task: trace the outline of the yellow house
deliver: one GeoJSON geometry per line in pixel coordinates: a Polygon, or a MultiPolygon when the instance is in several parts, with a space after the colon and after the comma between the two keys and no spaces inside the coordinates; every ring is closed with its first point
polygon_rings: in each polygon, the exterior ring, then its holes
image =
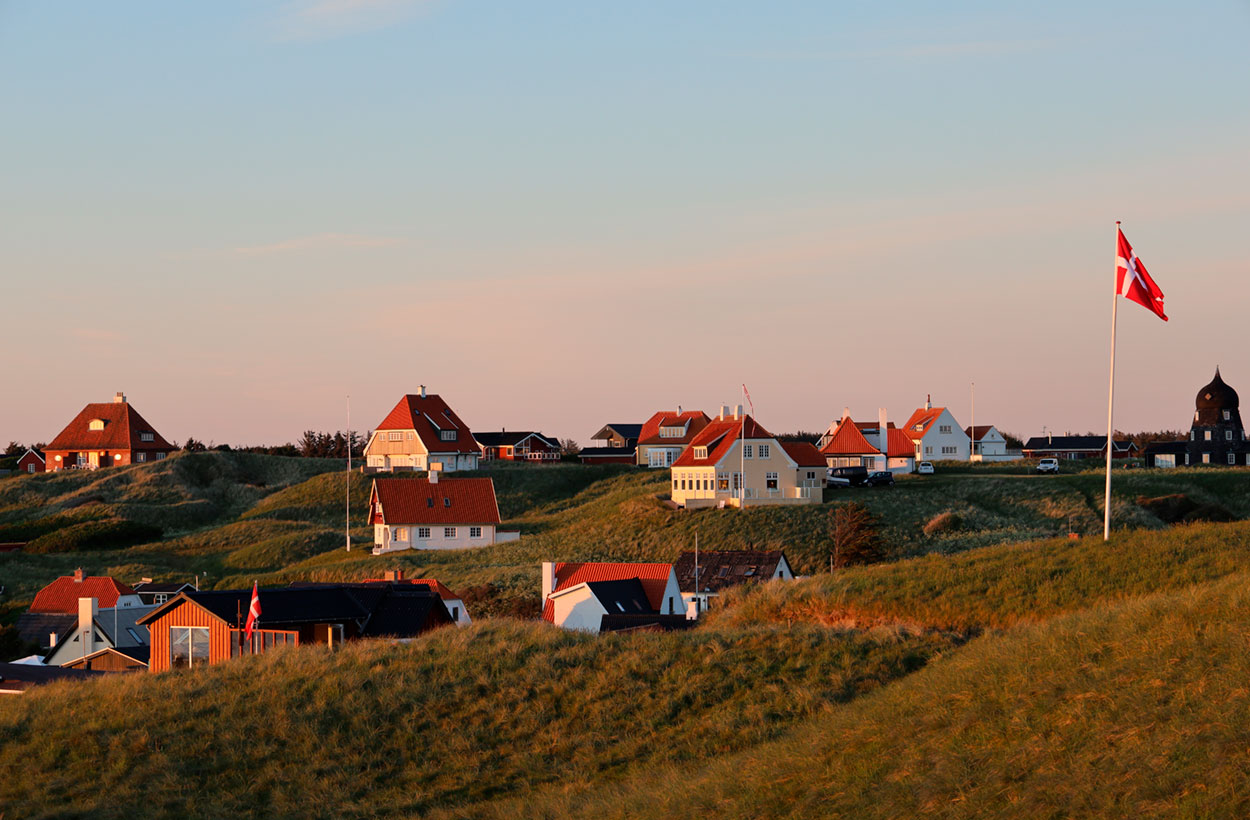
{"type": "Polygon", "coordinates": [[[741,409],[730,415],[727,408],[722,408],[721,414],[701,431],[671,467],[673,502],[687,508],[718,506],[753,506],[783,504],[818,504],[822,502],[825,479],[825,460],[811,443],[781,442],[749,416],[741,413],[741,409]]]}

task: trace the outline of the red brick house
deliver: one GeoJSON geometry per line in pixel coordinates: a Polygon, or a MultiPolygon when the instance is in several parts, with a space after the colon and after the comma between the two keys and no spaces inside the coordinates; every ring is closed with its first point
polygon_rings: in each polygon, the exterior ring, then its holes
{"type": "Polygon", "coordinates": [[[69,469],[94,469],[105,466],[120,466],[163,459],[178,448],[164,439],[126,400],[125,396],[119,392],[110,403],[89,403],[45,448],[46,468],[50,471],[69,469]]]}
{"type": "Polygon", "coordinates": [[[19,458],[16,464],[16,468],[18,472],[31,474],[44,472],[46,468],[46,463],[44,455],[38,451],[33,449],[27,449],[25,453],[19,458]]]}

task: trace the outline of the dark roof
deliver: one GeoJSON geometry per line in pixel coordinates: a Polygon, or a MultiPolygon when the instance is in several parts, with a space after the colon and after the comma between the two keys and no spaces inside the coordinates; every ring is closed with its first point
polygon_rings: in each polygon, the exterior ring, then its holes
{"type": "Polygon", "coordinates": [[[1147,444],[1145,450],[1146,454],[1183,454],[1187,452],[1190,442],[1187,440],[1178,440],[1176,441],[1155,441],[1147,444]]]}
{"type": "MultiPolygon", "coordinates": [[[[698,592],[718,592],[728,587],[750,582],[766,581],[772,578],[784,556],[783,551],[731,550],[702,551],[698,554],[701,583],[698,592]]],[[[681,554],[674,566],[680,591],[687,593],[695,592],[694,574],[695,554],[692,550],[681,554]]]]}
{"type": "Polygon", "coordinates": [[[1236,391],[1224,382],[1217,366],[1214,378],[1209,383],[1199,390],[1195,400],[1195,406],[1197,410],[1216,409],[1239,409],[1239,397],[1236,391]]]}
{"type": "Polygon", "coordinates": [[[578,453],[578,457],[618,457],[632,462],[635,459],[636,447],[608,447],[589,447],[580,449],[578,453]]]}
{"type": "Polygon", "coordinates": [[[56,633],[58,637],[56,642],[59,643],[66,633],[73,631],[77,624],[77,614],[27,612],[20,615],[16,624],[16,628],[19,636],[22,640],[36,644],[43,649],[49,647],[48,636],[52,633],[56,633]]]}
{"type": "MultiPolygon", "coordinates": [[[[1079,435],[1077,436],[1039,436],[1031,437],[1025,444],[1022,450],[1047,452],[1056,451],[1087,451],[1098,452],[1103,450],[1107,440],[1106,436],[1096,435],[1079,435]]],[[[1129,440],[1114,440],[1115,451],[1124,451],[1136,449],[1136,445],[1129,440]]]]}
{"type": "Polygon", "coordinates": [[[540,439],[549,446],[558,449],[559,443],[539,432],[529,431],[503,431],[499,432],[474,433],[476,439],[483,447],[515,446],[532,436],[540,439]]]}
{"type": "Polygon", "coordinates": [[[591,436],[591,440],[610,438],[611,434],[614,433],[624,439],[636,441],[640,436],[643,425],[639,423],[634,424],[608,423],[595,434],[591,436]]]}
{"type": "Polygon", "coordinates": [[[609,614],[656,614],[656,609],[651,606],[642,583],[638,578],[631,579],[598,581],[588,582],[586,586],[609,614]]]}
{"type": "Polygon", "coordinates": [[[131,586],[135,593],[170,593],[175,594],[186,589],[194,589],[194,585],[189,582],[141,582],[131,586]]]}
{"type": "Polygon", "coordinates": [[[609,614],[602,615],[600,626],[600,632],[631,631],[635,630],[646,631],[675,631],[689,629],[695,626],[696,622],[688,619],[682,614],[665,615],[657,614],[609,614]]]}
{"type": "Polygon", "coordinates": [[[991,429],[995,429],[993,425],[976,425],[975,428],[970,426],[964,429],[965,434],[969,436],[969,438],[979,441],[985,437],[991,429]],[[974,429],[975,429],[975,437],[973,434],[974,429]]]}
{"type": "Polygon", "coordinates": [[[78,670],[30,664],[0,663],[0,691],[23,691],[38,685],[64,680],[77,680],[95,678],[108,673],[94,671],[78,670]]]}
{"type": "Polygon", "coordinates": [[[372,608],[372,613],[361,634],[365,637],[411,637],[437,626],[454,623],[440,596],[425,585],[397,584],[372,584],[368,587],[380,588],[384,591],[372,608]]]}

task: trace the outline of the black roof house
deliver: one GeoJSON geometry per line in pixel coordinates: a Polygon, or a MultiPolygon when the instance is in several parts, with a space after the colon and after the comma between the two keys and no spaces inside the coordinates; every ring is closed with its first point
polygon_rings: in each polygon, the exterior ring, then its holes
{"type": "Polygon", "coordinates": [[[674,570],[680,590],[684,593],[718,593],[727,588],[746,583],[759,583],[778,577],[793,578],[793,573],[782,551],[736,550],[710,550],[698,552],[698,574],[699,580],[696,590],[695,567],[696,554],[692,551],[683,552],[674,565],[674,570]]]}
{"type": "Polygon", "coordinates": [[[1250,465],[1250,444],[1246,440],[1239,409],[1239,397],[1236,391],[1223,381],[1218,366],[1213,379],[1199,390],[1195,398],[1195,410],[1188,439],[1170,442],[1153,442],[1147,446],[1145,456],[1147,467],[1163,467],[1212,465],[1250,465]]]}

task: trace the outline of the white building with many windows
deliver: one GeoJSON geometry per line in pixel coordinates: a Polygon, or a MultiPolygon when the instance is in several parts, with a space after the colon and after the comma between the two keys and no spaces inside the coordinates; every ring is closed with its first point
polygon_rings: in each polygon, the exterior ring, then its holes
{"type": "Polygon", "coordinates": [[[948,409],[944,407],[932,407],[931,400],[927,399],[925,407],[917,409],[903,426],[902,430],[914,443],[917,461],[959,460],[967,462],[970,458],[970,438],[948,409]]]}

